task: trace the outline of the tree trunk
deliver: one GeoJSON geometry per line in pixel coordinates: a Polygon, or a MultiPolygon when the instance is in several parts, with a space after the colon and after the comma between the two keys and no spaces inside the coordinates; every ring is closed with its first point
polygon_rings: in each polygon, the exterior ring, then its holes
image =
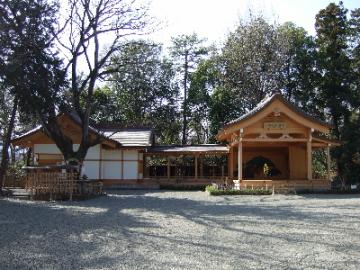
{"type": "Polygon", "coordinates": [[[32,152],[32,148],[28,148],[27,152],[26,153],[26,166],[28,166],[32,165],[31,162],[32,152]]]}
{"type": "Polygon", "coordinates": [[[6,171],[8,166],[9,158],[9,154],[8,152],[13,131],[14,127],[16,114],[18,105],[18,100],[19,99],[15,98],[8,126],[3,138],[3,146],[1,155],[0,174],[0,193],[2,192],[2,188],[4,183],[4,177],[5,179],[6,171]]]}
{"type": "Polygon", "coordinates": [[[187,141],[187,99],[187,91],[188,73],[188,53],[186,50],[185,54],[184,71],[184,72],[183,86],[184,90],[183,113],[183,118],[182,137],[182,145],[185,145],[187,141]]]}
{"type": "Polygon", "coordinates": [[[16,151],[15,146],[10,145],[11,160],[11,163],[15,163],[16,161],[16,151]]]}

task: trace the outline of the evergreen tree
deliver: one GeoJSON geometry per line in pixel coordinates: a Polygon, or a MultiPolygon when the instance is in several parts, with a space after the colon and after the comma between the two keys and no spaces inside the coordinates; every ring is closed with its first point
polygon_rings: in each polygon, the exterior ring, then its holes
{"type": "Polygon", "coordinates": [[[179,117],[176,104],[179,92],[178,87],[174,80],[175,72],[172,64],[169,60],[162,57],[162,47],[156,44],[143,41],[135,41],[124,45],[122,51],[113,57],[111,67],[118,71],[111,76],[111,81],[109,87],[113,94],[116,108],[109,117],[114,121],[120,122],[128,126],[150,126],[154,128],[160,143],[174,143],[179,141],[179,117]]]}
{"type": "Polygon", "coordinates": [[[207,54],[208,48],[204,47],[203,44],[204,40],[200,39],[195,33],[191,35],[181,35],[172,39],[173,44],[171,48],[170,47],[170,52],[174,60],[178,67],[179,76],[181,77],[180,82],[181,87],[183,92],[182,101],[182,144],[186,144],[188,141],[188,136],[189,130],[188,126],[189,120],[188,118],[192,115],[189,109],[188,93],[190,85],[192,73],[203,56],[207,54]]]}
{"type": "Polygon", "coordinates": [[[348,123],[350,115],[349,108],[352,104],[352,97],[350,89],[351,79],[350,60],[347,53],[348,47],[348,24],[346,16],[347,12],[341,1],[338,5],[332,3],[322,10],[316,16],[316,21],[315,25],[317,34],[316,42],[319,50],[318,57],[318,71],[321,76],[319,84],[319,98],[320,106],[326,109],[334,125],[333,133],[336,138],[340,139],[341,128],[344,123],[348,123]]]}
{"type": "Polygon", "coordinates": [[[324,115],[318,106],[318,94],[319,90],[318,86],[319,78],[319,74],[315,72],[316,68],[316,46],[314,38],[308,34],[303,28],[297,26],[290,21],[279,26],[277,30],[279,34],[280,46],[281,50],[280,51],[283,56],[283,62],[279,76],[279,82],[280,88],[287,99],[314,116],[324,119],[324,115]]]}

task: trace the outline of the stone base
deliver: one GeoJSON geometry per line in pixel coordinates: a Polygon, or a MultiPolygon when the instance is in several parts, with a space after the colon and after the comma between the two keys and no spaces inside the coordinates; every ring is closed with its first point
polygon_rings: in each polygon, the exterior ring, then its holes
{"type": "Polygon", "coordinates": [[[233,180],[234,184],[234,189],[236,190],[240,190],[240,180],[233,180]]]}

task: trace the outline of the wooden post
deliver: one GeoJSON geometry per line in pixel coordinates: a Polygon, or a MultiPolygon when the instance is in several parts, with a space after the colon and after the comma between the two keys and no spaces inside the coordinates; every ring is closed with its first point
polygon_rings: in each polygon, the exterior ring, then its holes
{"type": "Polygon", "coordinates": [[[312,180],[312,144],[312,129],[309,133],[309,137],[307,143],[307,176],[308,180],[312,180]]]}
{"type": "Polygon", "coordinates": [[[124,150],[121,150],[121,168],[120,166],[121,170],[121,179],[124,179],[124,150]]]}
{"type": "Polygon", "coordinates": [[[229,166],[229,171],[228,175],[230,179],[233,179],[234,163],[234,154],[233,147],[230,147],[230,151],[229,166]]]}
{"type": "Polygon", "coordinates": [[[330,180],[331,176],[330,177],[331,163],[330,147],[331,146],[329,143],[326,150],[327,154],[327,179],[330,180]]]}
{"type": "Polygon", "coordinates": [[[199,179],[198,178],[198,157],[199,156],[195,155],[195,180],[199,179]]]}
{"type": "Polygon", "coordinates": [[[167,156],[167,178],[170,179],[171,173],[170,160],[170,156],[167,156]]]}
{"type": "Polygon", "coordinates": [[[242,143],[243,142],[239,141],[238,148],[238,180],[242,180],[242,151],[243,151],[242,147],[242,143]]]}
{"type": "Polygon", "coordinates": [[[200,162],[200,178],[203,178],[203,160],[201,156],[199,156],[200,162]]]}

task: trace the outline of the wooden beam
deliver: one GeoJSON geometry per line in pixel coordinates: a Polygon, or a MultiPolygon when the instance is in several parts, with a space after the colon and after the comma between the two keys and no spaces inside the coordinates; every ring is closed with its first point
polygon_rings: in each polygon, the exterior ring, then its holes
{"type": "Polygon", "coordinates": [[[253,127],[246,129],[245,135],[246,134],[261,134],[266,133],[277,134],[281,134],[285,133],[290,134],[290,133],[295,134],[302,134],[306,135],[307,129],[304,127],[292,127],[284,129],[278,130],[269,130],[262,127],[261,128],[257,127],[253,127]]]}
{"type": "Polygon", "coordinates": [[[305,138],[243,138],[242,141],[245,142],[305,142],[308,140],[305,138]]]}

